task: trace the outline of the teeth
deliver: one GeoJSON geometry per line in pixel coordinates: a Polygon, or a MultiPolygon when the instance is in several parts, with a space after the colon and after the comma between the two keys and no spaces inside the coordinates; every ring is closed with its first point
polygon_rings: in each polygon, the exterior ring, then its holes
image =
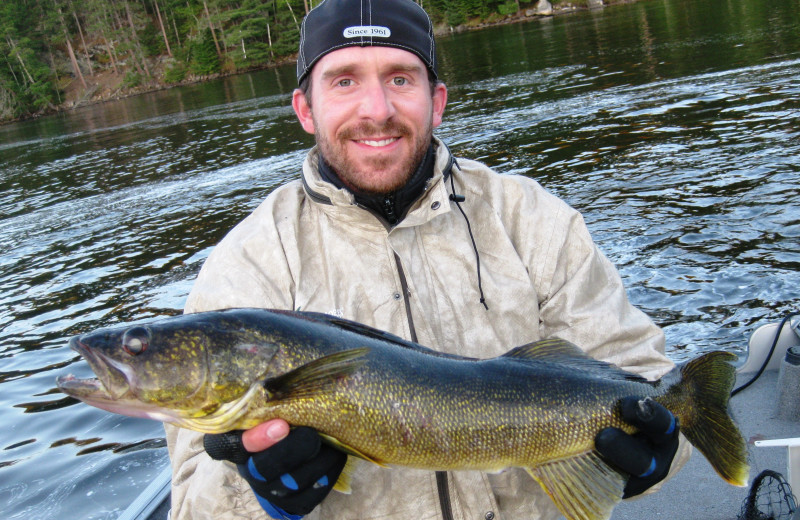
{"type": "Polygon", "coordinates": [[[365,144],[372,147],[381,147],[386,146],[392,143],[398,139],[396,138],[388,138],[390,139],[379,140],[381,141],[373,140],[362,140],[358,142],[365,144]]]}

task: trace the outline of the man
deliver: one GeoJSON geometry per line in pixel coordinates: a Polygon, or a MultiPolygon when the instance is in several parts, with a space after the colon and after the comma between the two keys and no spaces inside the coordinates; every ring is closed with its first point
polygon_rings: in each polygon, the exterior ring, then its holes
{"type": "MultiPolygon", "coordinates": [[[[663,354],[663,334],[648,318],[629,304],[617,272],[593,243],[580,215],[528,178],[496,174],[482,164],[455,157],[431,132],[441,123],[447,99],[447,87],[438,82],[432,25],[426,13],[411,0],[325,0],[304,19],[298,59],[298,83],[291,103],[304,130],[315,135],[317,144],[304,161],[302,178],[275,190],[254,213],[233,229],[208,258],[187,301],[186,313],[243,306],[326,312],[385,330],[438,350],[474,357],[493,357],[524,343],[555,336],[574,342],[591,355],[653,379],[672,368],[663,354]]],[[[167,426],[173,469],[173,518],[323,518],[380,519],[411,518],[559,518],[552,501],[522,469],[511,469],[496,475],[477,472],[438,473],[404,468],[386,469],[362,462],[353,474],[352,494],[329,493],[344,464],[344,456],[320,443],[315,431],[273,420],[244,433],[228,458],[238,463],[238,469],[207,457],[200,434],[167,426]]],[[[597,445],[610,460],[633,474],[625,494],[636,495],[665,477],[677,449],[680,462],[688,452],[678,448],[677,428],[662,443],[609,430],[598,436],[597,445]]],[[[663,408],[658,417],[672,419],[663,408]]],[[[212,447],[220,440],[209,435],[212,447]]]]}

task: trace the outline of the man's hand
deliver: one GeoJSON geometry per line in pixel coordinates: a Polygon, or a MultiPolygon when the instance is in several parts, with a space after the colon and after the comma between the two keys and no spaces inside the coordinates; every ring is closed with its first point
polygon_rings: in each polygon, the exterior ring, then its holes
{"type": "Polygon", "coordinates": [[[345,454],[323,443],[314,428],[300,427],[291,430],[284,420],[272,420],[243,432],[239,431],[216,435],[207,434],[204,438],[204,447],[211,457],[220,460],[228,460],[237,464],[239,472],[251,486],[260,504],[271,517],[278,519],[298,519],[312,511],[330,492],[342,471],[347,459],[345,454]]]}
{"type": "Polygon", "coordinates": [[[637,433],[630,435],[617,428],[607,428],[600,431],[595,438],[596,449],[603,457],[618,468],[631,475],[624,490],[623,498],[629,498],[640,494],[665,478],[679,445],[678,422],[671,412],[658,403],[648,398],[643,400],[633,397],[626,397],[621,402],[622,419],[640,429],[637,433]]]}

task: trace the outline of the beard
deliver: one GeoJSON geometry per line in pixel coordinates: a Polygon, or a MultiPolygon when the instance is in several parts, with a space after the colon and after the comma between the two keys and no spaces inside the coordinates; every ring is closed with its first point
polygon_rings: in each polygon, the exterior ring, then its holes
{"type": "MultiPolygon", "coordinates": [[[[406,124],[389,119],[384,125],[378,125],[365,121],[340,129],[332,139],[325,133],[319,130],[315,136],[318,147],[325,160],[347,187],[354,191],[369,194],[388,194],[404,186],[413,175],[428,149],[432,138],[432,127],[431,122],[415,136],[411,128],[406,124]],[[348,153],[347,146],[348,141],[368,138],[381,135],[392,135],[411,142],[411,150],[403,157],[398,157],[394,153],[371,157],[355,157],[348,153]]],[[[317,130],[323,127],[317,124],[317,130]]]]}

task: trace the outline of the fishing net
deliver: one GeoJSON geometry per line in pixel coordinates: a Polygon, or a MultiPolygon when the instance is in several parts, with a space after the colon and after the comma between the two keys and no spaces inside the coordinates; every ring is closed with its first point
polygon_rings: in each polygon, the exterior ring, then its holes
{"type": "Polygon", "coordinates": [[[793,514],[797,508],[797,503],[790,486],[781,474],[770,470],[764,470],[755,479],[743,504],[737,520],[792,520],[793,514]]]}

